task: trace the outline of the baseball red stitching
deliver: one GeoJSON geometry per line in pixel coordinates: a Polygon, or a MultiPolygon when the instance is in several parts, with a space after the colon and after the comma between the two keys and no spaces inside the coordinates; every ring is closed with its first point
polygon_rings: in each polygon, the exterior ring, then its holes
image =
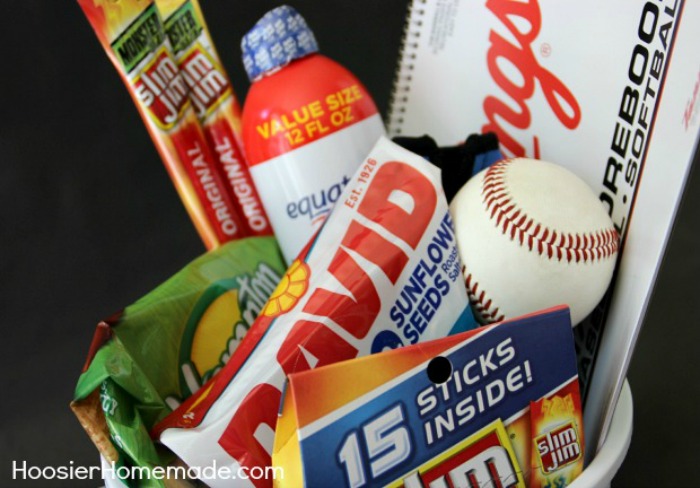
{"type": "Polygon", "coordinates": [[[484,290],[480,290],[478,282],[474,280],[471,273],[466,273],[466,268],[463,266],[462,270],[465,277],[465,282],[469,298],[474,311],[481,322],[490,323],[500,322],[506,318],[500,311],[498,307],[490,308],[494,305],[491,299],[487,297],[484,290]]]}
{"type": "MultiPolygon", "coordinates": [[[[562,233],[537,223],[515,204],[506,188],[504,179],[506,170],[512,159],[505,159],[494,164],[486,171],[482,188],[483,200],[490,215],[505,236],[509,236],[511,240],[517,239],[519,244],[550,259],[554,258],[568,262],[586,262],[600,260],[610,257],[617,253],[619,244],[619,235],[614,228],[600,230],[588,233],[562,233]]],[[[483,323],[493,323],[503,321],[506,317],[487,295],[470,273],[463,267],[467,292],[474,311],[483,323]]]]}
{"type": "Polygon", "coordinates": [[[509,236],[511,240],[517,239],[520,245],[547,257],[576,263],[600,260],[613,256],[618,250],[619,240],[617,231],[613,228],[599,230],[587,233],[565,233],[550,229],[536,222],[517,206],[508,192],[505,183],[505,173],[512,159],[505,159],[494,164],[485,173],[482,189],[483,199],[491,218],[501,230],[503,234],[509,236]]]}

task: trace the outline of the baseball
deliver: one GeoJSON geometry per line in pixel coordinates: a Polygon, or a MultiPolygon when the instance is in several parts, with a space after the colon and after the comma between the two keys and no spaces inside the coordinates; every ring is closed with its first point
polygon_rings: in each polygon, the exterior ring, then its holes
{"type": "Polygon", "coordinates": [[[564,303],[570,307],[572,324],[576,325],[590,313],[602,298],[611,280],[617,256],[619,236],[604,206],[585,182],[563,167],[548,162],[526,158],[515,158],[500,161],[471,178],[459,191],[449,205],[456,229],[458,247],[464,266],[464,274],[471,303],[477,320],[484,324],[496,322],[564,303]]]}

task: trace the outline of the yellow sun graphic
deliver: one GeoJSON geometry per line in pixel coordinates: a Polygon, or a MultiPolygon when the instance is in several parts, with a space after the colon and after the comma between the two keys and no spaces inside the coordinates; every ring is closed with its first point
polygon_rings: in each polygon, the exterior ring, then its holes
{"type": "Polygon", "coordinates": [[[309,288],[310,269],[306,263],[297,259],[292,264],[286,272],[279,284],[269,299],[262,312],[263,315],[269,317],[275,317],[290,311],[309,288]]]}

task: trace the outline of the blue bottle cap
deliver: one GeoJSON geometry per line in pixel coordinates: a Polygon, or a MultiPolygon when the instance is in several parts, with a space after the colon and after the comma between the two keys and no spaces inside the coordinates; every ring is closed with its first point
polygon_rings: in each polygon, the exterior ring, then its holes
{"type": "Polygon", "coordinates": [[[272,10],[265,14],[243,38],[241,42],[244,66],[251,81],[258,79],[264,74],[280,68],[294,60],[318,51],[318,46],[314,36],[303,17],[296,10],[289,6],[283,5],[272,10]]]}

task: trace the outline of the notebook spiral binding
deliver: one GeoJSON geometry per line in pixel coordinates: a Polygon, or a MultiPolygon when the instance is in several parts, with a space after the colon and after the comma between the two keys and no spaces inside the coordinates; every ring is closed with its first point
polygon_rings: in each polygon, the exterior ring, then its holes
{"type": "Polygon", "coordinates": [[[401,135],[404,115],[410,94],[412,77],[418,46],[418,40],[420,36],[425,14],[425,6],[429,0],[412,0],[409,4],[400,45],[399,56],[390,95],[388,113],[386,122],[388,133],[392,136],[401,135]]]}

